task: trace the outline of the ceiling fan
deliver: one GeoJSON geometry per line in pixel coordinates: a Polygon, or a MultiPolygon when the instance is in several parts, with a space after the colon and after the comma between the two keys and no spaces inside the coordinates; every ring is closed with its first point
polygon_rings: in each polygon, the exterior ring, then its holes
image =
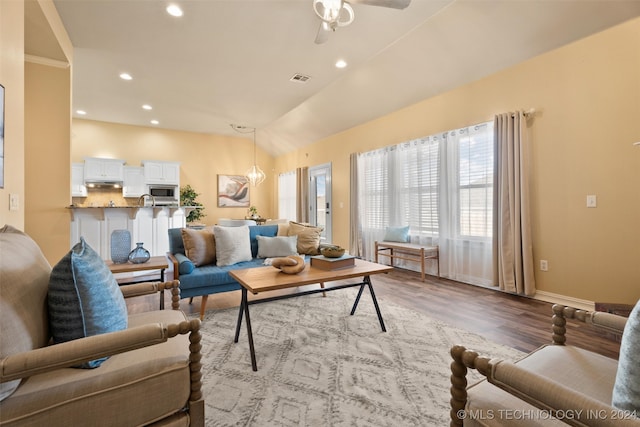
{"type": "MultiPolygon", "coordinates": [[[[344,0],[313,0],[313,8],[316,14],[322,21],[315,40],[315,44],[321,44],[327,41],[329,33],[336,30],[336,28],[346,26],[352,23],[355,15],[350,3],[344,0]]],[[[410,4],[411,0],[351,0],[351,3],[399,9],[404,9],[410,4]]]]}

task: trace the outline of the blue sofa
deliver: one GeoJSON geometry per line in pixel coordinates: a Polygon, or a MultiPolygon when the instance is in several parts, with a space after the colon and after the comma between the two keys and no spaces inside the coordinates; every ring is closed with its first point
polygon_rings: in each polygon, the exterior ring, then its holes
{"type": "Polygon", "coordinates": [[[257,258],[258,248],[257,235],[272,237],[277,235],[278,225],[267,225],[257,226],[249,226],[251,249],[253,257],[251,261],[240,262],[232,265],[219,267],[213,264],[196,267],[186,256],[180,227],[168,229],[170,252],[167,257],[173,262],[174,278],[180,280],[180,292],[181,298],[191,298],[202,295],[200,318],[203,319],[208,297],[211,294],[236,290],[240,290],[240,284],[229,275],[229,271],[239,269],[263,266],[264,259],[257,258]]]}

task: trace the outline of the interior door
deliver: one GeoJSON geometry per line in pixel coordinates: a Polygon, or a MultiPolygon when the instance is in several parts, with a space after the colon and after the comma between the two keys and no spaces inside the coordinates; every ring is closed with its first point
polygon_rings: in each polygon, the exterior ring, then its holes
{"type": "Polygon", "coordinates": [[[309,210],[310,208],[309,222],[314,225],[323,227],[324,229],[321,235],[321,243],[331,243],[332,229],[332,220],[331,209],[332,205],[331,194],[331,163],[325,164],[309,168],[309,210]]]}

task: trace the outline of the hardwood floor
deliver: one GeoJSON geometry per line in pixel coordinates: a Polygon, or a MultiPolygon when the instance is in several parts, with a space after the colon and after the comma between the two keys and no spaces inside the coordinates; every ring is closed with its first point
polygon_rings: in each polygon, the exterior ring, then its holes
{"type": "MultiPolygon", "coordinates": [[[[454,326],[478,333],[497,343],[503,344],[526,352],[530,352],[542,345],[551,342],[551,304],[529,298],[517,296],[435,277],[427,276],[426,282],[422,283],[418,272],[396,269],[389,274],[372,276],[375,293],[382,300],[381,307],[384,316],[384,301],[389,301],[435,318],[454,326]]],[[[619,343],[616,338],[589,325],[572,320],[567,322],[567,343],[618,359],[619,343]]],[[[240,306],[240,291],[211,295],[208,300],[207,310],[213,310],[240,306]]],[[[157,297],[136,297],[127,301],[130,313],[159,308],[157,297]]],[[[191,305],[188,298],[181,300],[180,307],[186,314],[199,314],[201,298],[197,297],[191,305]]],[[[171,306],[167,295],[166,308],[171,306]]],[[[173,273],[169,272],[167,280],[171,280],[173,273]]]]}

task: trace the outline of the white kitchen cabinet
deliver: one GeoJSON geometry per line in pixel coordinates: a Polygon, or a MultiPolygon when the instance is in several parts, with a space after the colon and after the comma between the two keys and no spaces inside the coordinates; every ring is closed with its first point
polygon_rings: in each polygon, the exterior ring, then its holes
{"type": "Polygon", "coordinates": [[[71,169],[71,197],[87,197],[87,189],[84,183],[84,163],[73,163],[71,169]]]}
{"type": "Polygon", "coordinates": [[[145,180],[144,169],[143,167],[125,166],[123,172],[123,197],[127,198],[128,197],[137,198],[148,192],[145,180]]]}
{"type": "MultiPolygon", "coordinates": [[[[73,221],[71,221],[71,230],[70,243],[72,247],[79,242],[81,236],[97,253],[102,253],[104,241],[102,230],[102,221],[100,220],[101,214],[98,209],[84,209],[81,214],[75,215],[73,221]]],[[[104,259],[108,259],[108,255],[107,257],[101,257],[104,259]]]]}
{"type": "Polygon", "coordinates": [[[143,162],[146,184],[156,184],[179,185],[180,177],[180,163],[176,162],[171,162],[153,161],[145,160],[143,162]]]}
{"type": "Polygon", "coordinates": [[[84,178],[85,182],[96,181],[96,182],[115,181],[122,182],[123,178],[124,160],[117,159],[95,158],[85,158],[84,169],[84,178]]]}
{"type": "Polygon", "coordinates": [[[71,228],[70,243],[71,247],[79,242],[80,237],[84,237],[86,242],[105,260],[109,260],[111,249],[110,245],[111,233],[118,229],[127,229],[131,234],[132,249],[136,242],[143,242],[144,247],[150,252],[151,256],[159,256],[164,255],[169,251],[168,228],[185,227],[185,209],[177,207],[118,207],[114,208],[106,207],[69,207],[71,215],[71,228]]]}

